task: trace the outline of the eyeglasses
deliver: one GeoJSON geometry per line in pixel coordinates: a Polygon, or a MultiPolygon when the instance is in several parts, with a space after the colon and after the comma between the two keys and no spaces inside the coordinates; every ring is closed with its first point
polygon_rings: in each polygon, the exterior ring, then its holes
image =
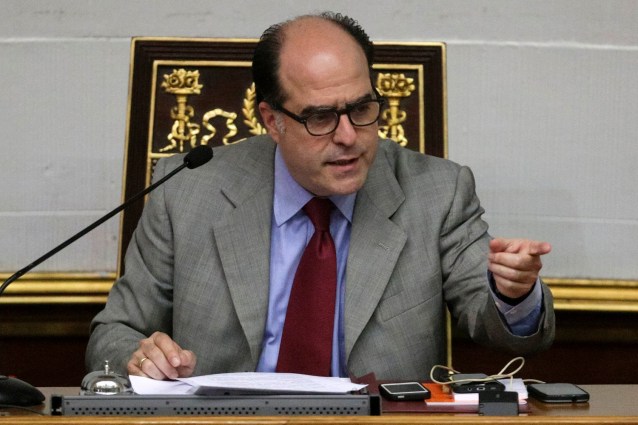
{"type": "Polygon", "coordinates": [[[381,112],[381,108],[385,101],[380,97],[365,100],[349,105],[344,108],[339,110],[335,108],[314,111],[303,117],[295,114],[286,109],[280,105],[273,106],[275,110],[278,110],[296,121],[304,125],[309,134],[316,136],[321,136],[329,134],[335,131],[339,124],[341,115],[346,114],[351,124],[358,127],[368,126],[378,121],[381,112]]]}

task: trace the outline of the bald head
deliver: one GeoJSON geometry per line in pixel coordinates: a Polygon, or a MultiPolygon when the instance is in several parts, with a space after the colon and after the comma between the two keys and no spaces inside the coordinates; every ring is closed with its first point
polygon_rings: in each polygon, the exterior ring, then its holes
{"type": "Polygon", "coordinates": [[[313,64],[324,66],[329,58],[327,54],[331,52],[338,55],[349,55],[356,51],[357,60],[363,59],[364,67],[371,68],[373,53],[373,47],[368,36],[355,20],[343,15],[330,12],[326,12],[319,15],[304,15],[282,23],[273,25],[264,32],[255,50],[253,60],[253,78],[256,84],[257,98],[258,103],[264,100],[271,104],[280,104],[284,102],[287,94],[282,86],[280,72],[283,68],[282,60],[283,48],[287,49],[287,59],[303,61],[311,59],[308,55],[312,55],[313,64]],[[346,43],[349,49],[338,49],[342,43],[346,43]],[[322,56],[321,52],[327,53],[322,56]]]}
{"type": "Polygon", "coordinates": [[[280,63],[278,78],[283,95],[282,103],[289,99],[293,93],[304,93],[305,97],[314,93],[321,92],[324,88],[337,86],[358,78],[369,80],[369,73],[365,54],[354,38],[340,27],[331,21],[315,17],[304,17],[290,23],[284,28],[284,41],[279,55],[280,63]]]}

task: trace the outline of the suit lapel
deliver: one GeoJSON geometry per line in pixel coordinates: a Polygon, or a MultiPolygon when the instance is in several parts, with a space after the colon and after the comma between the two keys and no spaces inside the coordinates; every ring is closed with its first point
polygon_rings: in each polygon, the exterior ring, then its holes
{"type": "MultiPolygon", "coordinates": [[[[236,313],[249,343],[252,359],[256,363],[260,354],[267,313],[270,274],[270,232],[272,215],[274,143],[262,140],[267,149],[254,149],[241,164],[241,169],[228,171],[242,173],[242,177],[228,180],[234,182],[222,188],[222,192],[234,209],[214,226],[215,239],[236,313]]],[[[389,219],[405,199],[404,195],[383,153],[380,149],[363,188],[358,193],[354,211],[346,278],[345,321],[346,345],[346,357],[350,353],[356,341],[372,315],[387,285],[407,238],[406,233],[389,219]]]]}
{"type": "Polygon", "coordinates": [[[405,232],[389,219],[405,199],[404,195],[381,149],[370,171],[365,185],[358,193],[354,211],[346,278],[345,321],[346,349],[346,358],[348,357],[356,341],[375,310],[384,291],[407,239],[405,232]]]}
{"type": "Polygon", "coordinates": [[[253,361],[257,362],[261,347],[267,313],[269,286],[269,268],[270,236],[273,196],[273,162],[274,144],[261,140],[262,144],[271,145],[269,150],[259,149],[251,151],[252,155],[242,162],[241,169],[230,171],[243,173],[240,179],[228,179],[234,183],[222,188],[222,192],[235,208],[214,226],[215,238],[227,282],[236,312],[249,344],[253,361]]]}

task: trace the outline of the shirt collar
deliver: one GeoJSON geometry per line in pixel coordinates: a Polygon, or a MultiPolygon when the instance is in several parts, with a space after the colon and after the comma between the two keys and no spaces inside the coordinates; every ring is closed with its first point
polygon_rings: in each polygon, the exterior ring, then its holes
{"type": "MultiPolygon", "coordinates": [[[[274,182],[274,216],[276,225],[281,226],[298,212],[314,195],[298,184],[290,174],[277,145],[275,153],[274,182]]],[[[348,195],[338,195],[330,196],[329,198],[345,218],[350,222],[352,222],[353,211],[356,198],[356,192],[348,195]]]]}

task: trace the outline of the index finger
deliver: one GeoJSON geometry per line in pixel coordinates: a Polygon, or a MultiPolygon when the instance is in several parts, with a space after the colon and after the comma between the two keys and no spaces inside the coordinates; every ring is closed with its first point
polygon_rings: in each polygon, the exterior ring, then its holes
{"type": "Polygon", "coordinates": [[[495,238],[490,241],[489,246],[492,253],[506,252],[507,253],[522,253],[535,256],[545,255],[551,251],[551,245],[546,242],[524,239],[515,239],[495,238]]]}
{"type": "Polygon", "coordinates": [[[490,249],[492,253],[501,252],[511,252],[509,253],[517,252],[520,248],[520,240],[515,239],[495,238],[489,242],[490,249]]]}
{"type": "Polygon", "coordinates": [[[550,244],[546,242],[538,241],[529,241],[528,250],[528,254],[536,256],[544,255],[550,252],[552,248],[550,244]]]}
{"type": "Polygon", "coordinates": [[[181,365],[181,355],[180,357],[181,348],[171,337],[164,333],[157,332],[151,337],[156,345],[161,351],[172,367],[176,368],[181,365]]]}
{"type": "Polygon", "coordinates": [[[173,379],[178,377],[178,370],[172,364],[176,355],[179,363],[179,351],[180,347],[166,334],[160,332],[156,332],[149,337],[140,342],[140,354],[149,360],[149,362],[145,362],[142,369],[141,359],[138,366],[143,373],[152,378],[157,379],[163,379],[168,378],[173,379]]]}

